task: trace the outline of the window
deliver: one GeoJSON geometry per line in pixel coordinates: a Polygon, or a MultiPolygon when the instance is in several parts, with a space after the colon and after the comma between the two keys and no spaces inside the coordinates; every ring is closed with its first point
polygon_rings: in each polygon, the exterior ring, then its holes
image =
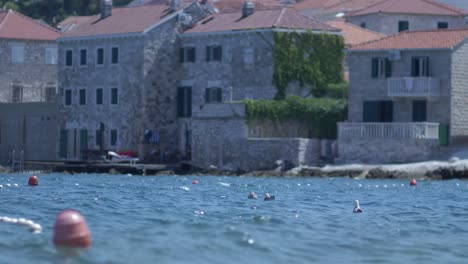
{"type": "Polygon", "coordinates": [[[117,144],[117,142],[118,134],[116,129],[111,129],[110,134],[110,142],[111,146],[116,146],[117,144]]]}
{"type": "Polygon", "coordinates": [[[81,105],[85,105],[86,103],[86,89],[80,89],[79,92],[79,104],[81,105]]]}
{"type": "Polygon", "coordinates": [[[180,61],[181,63],[188,62],[195,62],[196,60],[196,51],[195,47],[183,47],[181,48],[180,49],[180,61]]]}
{"type": "Polygon", "coordinates": [[[411,75],[414,77],[425,77],[429,76],[429,58],[427,57],[412,57],[412,70],[411,75]]]}
{"type": "Polygon", "coordinates": [[[20,64],[24,62],[24,46],[19,46],[19,45],[17,46],[12,46],[11,49],[11,62],[16,64],[20,64]]]}
{"type": "Polygon", "coordinates": [[[209,88],[205,89],[205,102],[208,103],[221,103],[222,101],[222,89],[220,88],[209,88]]]}
{"type": "Polygon", "coordinates": [[[364,101],[363,110],[363,122],[393,122],[393,102],[391,101],[364,101]]]}
{"type": "Polygon", "coordinates": [[[415,122],[426,122],[427,120],[427,102],[424,100],[415,100],[417,101],[413,101],[413,108],[412,106],[413,112],[413,117],[412,121],[415,122]]]}
{"type": "Polygon", "coordinates": [[[178,88],[177,99],[177,116],[182,118],[183,117],[191,117],[192,109],[192,87],[180,87],[178,88]]]}
{"type": "Polygon", "coordinates": [[[217,45],[213,45],[211,46],[207,46],[206,49],[206,61],[221,61],[222,59],[222,46],[217,45]]]}
{"type": "Polygon", "coordinates": [[[85,49],[81,49],[80,52],[80,66],[83,66],[87,64],[87,50],[85,49]]]}
{"type": "Polygon", "coordinates": [[[102,144],[102,134],[100,129],[99,129],[95,131],[95,145],[97,146],[101,146],[102,144]]]}
{"type": "Polygon", "coordinates": [[[367,23],[363,22],[361,23],[360,24],[361,29],[362,28],[366,28],[366,24],[367,23]]]}
{"type": "Polygon", "coordinates": [[[73,66],[73,51],[71,50],[67,50],[65,54],[66,54],[65,57],[66,57],[65,60],[66,61],[65,65],[68,66],[73,66]]]}
{"type": "Polygon", "coordinates": [[[54,102],[56,97],[56,88],[54,87],[46,87],[46,99],[45,97],[46,102],[54,102]]]}
{"type": "Polygon", "coordinates": [[[116,88],[111,88],[111,104],[115,105],[118,104],[118,89],[116,88]]]}
{"type": "Polygon", "coordinates": [[[399,21],[398,24],[398,32],[400,32],[405,31],[409,29],[409,22],[407,21],[399,21]]]}
{"type": "Polygon", "coordinates": [[[247,48],[245,49],[244,50],[244,54],[243,58],[245,66],[246,65],[253,65],[255,60],[254,53],[254,49],[252,48],[247,48]]]}
{"type": "Polygon", "coordinates": [[[23,92],[23,86],[20,84],[13,84],[12,89],[13,89],[12,94],[12,102],[16,103],[18,102],[22,102],[23,92]]]}
{"type": "Polygon", "coordinates": [[[98,48],[96,51],[96,64],[99,65],[103,65],[104,63],[104,48],[98,48]]]}
{"type": "Polygon", "coordinates": [[[71,105],[72,103],[72,91],[70,89],[66,89],[68,90],[65,90],[65,105],[71,105]]]}
{"type": "Polygon", "coordinates": [[[102,105],[103,103],[103,89],[101,88],[97,88],[96,91],[96,104],[98,105],[102,105]]]}
{"type": "Polygon", "coordinates": [[[440,29],[448,29],[448,22],[438,22],[437,28],[440,29]]]}
{"type": "Polygon", "coordinates": [[[45,64],[57,64],[57,48],[55,47],[49,47],[45,48],[45,64]]]}
{"type": "Polygon", "coordinates": [[[118,64],[119,62],[119,48],[117,47],[112,47],[111,52],[111,63],[114,64],[118,64]]]}
{"type": "Polygon", "coordinates": [[[372,63],[371,74],[372,78],[384,78],[391,77],[392,75],[392,65],[391,61],[387,58],[383,58],[375,57],[377,58],[372,58],[372,63]]]}

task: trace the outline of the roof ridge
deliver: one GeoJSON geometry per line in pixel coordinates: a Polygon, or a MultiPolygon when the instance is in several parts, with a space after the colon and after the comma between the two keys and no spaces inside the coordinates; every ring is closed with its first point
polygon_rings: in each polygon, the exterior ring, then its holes
{"type": "Polygon", "coordinates": [[[381,0],[383,1],[378,1],[373,4],[370,5],[366,7],[364,7],[360,9],[355,10],[351,12],[348,14],[345,15],[347,16],[351,16],[355,13],[357,13],[363,10],[368,9],[375,6],[383,3],[387,1],[388,0],[381,0]]]}
{"type": "Polygon", "coordinates": [[[11,15],[12,14],[18,15],[23,18],[28,20],[36,24],[48,29],[49,30],[54,31],[60,34],[61,34],[61,31],[53,27],[48,25],[49,24],[42,23],[32,18],[22,14],[14,10],[10,9],[9,10],[9,15],[11,11],[11,15]]]}
{"type": "MultiPolygon", "coordinates": [[[[335,7],[340,5],[345,4],[352,1],[353,0],[345,0],[344,2],[340,2],[329,6],[324,7],[324,9],[331,9],[335,7]]],[[[364,7],[360,9],[357,10],[361,10],[369,7],[381,2],[383,2],[386,0],[381,0],[383,1],[379,1],[366,7],[364,7]]]]}
{"type": "Polygon", "coordinates": [[[318,19],[311,16],[308,16],[304,14],[298,10],[293,7],[289,8],[294,11],[295,11],[295,13],[307,19],[315,22],[318,23],[326,25],[339,30],[339,29],[329,25],[328,23],[321,21],[318,19]]]}
{"type": "Polygon", "coordinates": [[[365,28],[361,27],[351,23],[345,21],[341,21],[333,20],[332,21],[328,21],[327,24],[329,23],[338,22],[338,23],[341,22],[347,25],[355,28],[358,29],[366,31],[370,33],[373,33],[377,35],[381,35],[383,37],[389,36],[388,35],[375,31],[365,28]]]}
{"type": "Polygon", "coordinates": [[[440,7],[443,8],[459,13],[462,15],[466,15],[467,13],[467,11],[463,9],[459,8],[457,8],[448,4],[442,3],[438,1],[432,0],[421,0],[440,7]]]}
{"type": "Polygon", "coordinates": [[[278,16],[273,24],[273,27],[276,27],[277,25],[281,20],[287,8],[282,8],[279,15],[278,16]]]}

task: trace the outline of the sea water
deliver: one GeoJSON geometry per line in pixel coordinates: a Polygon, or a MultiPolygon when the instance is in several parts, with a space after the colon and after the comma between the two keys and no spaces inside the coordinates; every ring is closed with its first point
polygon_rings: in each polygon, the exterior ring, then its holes
{"type": "Polygon", "coordinates": [[[90,174],[65,175],[61,174],[39,174],[40,185],[36,187],[26,186],[30,175],[2,174],[0,181],[4,188],[0,189],[0,216],[28,218],[42,225],[43,233],[33,234],[23,227],[0,222],[0,263],[267,263],[468,263],[468,181],[419,181],[417,187],[410,187],[407,180],[356,180],[344,178],[283,178],[200,176],[145,176],[90,174]],[[76,256],[66,256],[54,247],[52,240],[54,222],[57,214],[67,208],[77,209],[84,215],[92,233],[92,247],[76,256]],[[360,201],[363,214],[352,214],[355,199],[360,201]],[[262,201],[265,191],[276,196],[275,201],[262,201]],[[257,200],[246,199],[251,190],[260,196],[257,200]],[[198,180],[200,184],[192,184],[192,180],[198,180]],[[13,187],[5,187],[8,182],[13,187]]]}

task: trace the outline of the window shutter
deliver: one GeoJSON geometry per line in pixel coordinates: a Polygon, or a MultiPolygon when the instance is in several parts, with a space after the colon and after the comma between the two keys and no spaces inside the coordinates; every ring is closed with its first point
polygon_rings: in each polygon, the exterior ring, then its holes
{"type": "Polygon", "coordinates": [[[209,103],[210,102],[209,98],[210,100],[209,95],[210,89],[208,88],[206,89],[205,90],[205,103],[209,103]]]}
{"type": "Polygon", "coordinates": [[[363,104],[363,122],[378,122],[378,103],[374,101],[364,101],[363,104]]]}
{"type": "Polygon", "coordinates": [[[187,117],[191,117],[192,115],[192,87],[186,87],[187,91],[186,96],[187,94],[187,117]]]}
{"type": "Polygon", "coordinates": [[[183,117],[184,111],[184,92],[183,87],[179,87],[177,93],[177,116],[179,117],[183,117]]]}
{"type": "Polygon", "coordinates": [[[212,47],[208,46],[206,48],[206,61],[211,61],[211,53],[210,55],[211,48],[212,47]]]}
{"type": "Polygon", "coordinates": [[[426,75],[425,74],[426,78],[428,76],[430,76],[429,69],[430,69],[429,64],[429,57],[425,57],[424,59],[425,61],[424,65],[425,67],[424,71],[426,75]]]}
{"type": "Polygon", "coordinates": [[[417,57],[412,57],[411,74],[412,77],[417,77],[419,75],[418,72],[418,61],[417,57]]]}
{"type": "Polygon", "coordinates": [[[222,100],[222,89],[220,88],[218,88],[216,89],[217,93],[217,102],[220,102],[221,104],[222,100]]]}
{"type": "Polygon", "coordinates": [[[217,46],[214,50],[214,59],[218,61],[221,61],[222,59],[222,46],[217,46]]]}
{"type": "Polygon", "coordinates": [[[184,51],[185,49],[184,48],[180,48],[180,63],[183,63],[184,61],[184,51]]]}
{"type": "Polygon", "coordinates": [[[188,54],[188,61],[193,62],[195,62],[196,58],[196,54],[195,49],[194,47],[190,48],[189,47],[188,54]]]}
{"type": "Polygon", "coordinates": [[[387,78],[392,76],[392,63],[387,57],[385,60],[385,75],[387,78]]]}
{"type": "Polygon", "coordinates": [[[371,74],[372,78],[377,78],[378,76],[378,59],[376,58],[372,58],[372,63],[371,74]]]}

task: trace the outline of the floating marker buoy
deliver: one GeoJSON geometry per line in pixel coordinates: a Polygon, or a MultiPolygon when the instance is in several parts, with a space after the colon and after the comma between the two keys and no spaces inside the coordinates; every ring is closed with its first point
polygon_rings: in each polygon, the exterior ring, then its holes
{"type": "Polygon", "coordinates": [[[412,179],[410,182],[410,186],[416,186],[417,184],[417,183],[416,179],[412,179]]]}
{"type": "Polygon", "coordinates": [[[199,181],[198,180],[194,180],[193,179],[192,184],[199,184],[199,181]]]}
{"type": "Polygon", "coordinates": [[[56,246],[76,247],[88,248],[91,244],[91,234],[86,222],[84,218],[77,210],[68,209],[63,211],[57,216],[56,221],[54,226],[54,230],[53,241],[56,246]]]}
{"type": "Polygon", "coordinates": [[[28,185],[32,186],[36,186],[39,185],[39,181],[37,176],[34,175],[30,177],[28,181],[28,185]]]}

